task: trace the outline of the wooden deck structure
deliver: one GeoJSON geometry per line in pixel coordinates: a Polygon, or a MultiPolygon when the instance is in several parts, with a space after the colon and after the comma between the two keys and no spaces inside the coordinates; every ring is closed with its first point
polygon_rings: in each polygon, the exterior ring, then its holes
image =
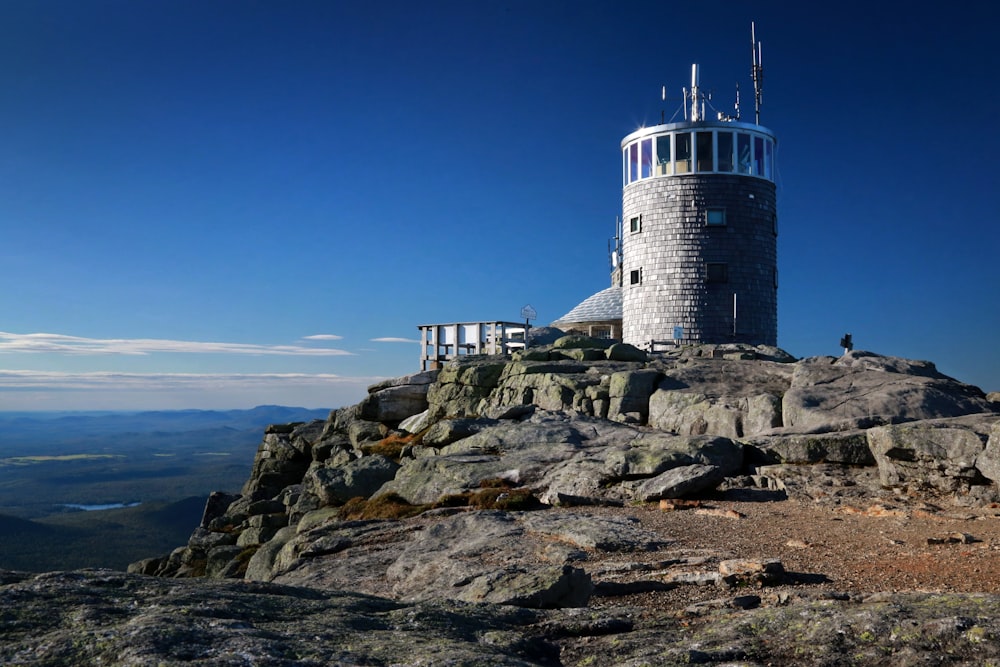
{"type": "Polygon", "coordinates": [[[490,321],[486,322],[467,322],[440,324],[420,325],[420,358],[422,371],[438,368],[445,361],[460,355],[494,355],[507,354],[516,349],[523,349],[525,345],[525,324],[501,321],[490,321]]]}

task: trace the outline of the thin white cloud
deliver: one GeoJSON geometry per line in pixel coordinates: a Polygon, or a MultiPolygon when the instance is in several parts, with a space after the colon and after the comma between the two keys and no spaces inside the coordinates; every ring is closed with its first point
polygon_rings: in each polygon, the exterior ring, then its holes
{"type": "Polygon", "coordinates": [[[217,409],[244,408],[265,404],[296,405],[310,407],[334,407],[356,403],[367,394],[367,387],[385,379],[381,377],[349,377],[330,374],[282,373],[247,374],[186,374],[182,373],[62,372],[23,370],[0,370],[0,410],[117,410],[186,408],[217,409]]]}
{"type": "Polygon", "coordinates": [[[339,349],[324,347],[310,347],[295,345],[266,345],[238,343],[186,341],[158,339],[98,339],[47,333],[19,334],[0,332],[0,353],[51,353],[81,355],[117,354],[124,355],[144,355],[155,353],[234,354],[251,355],[318,356],[349,356],[354,353],[339,349]]]}
{"type": "Polygon", "coordinates": [[[372,342],[389,343],[419,343],[419,340],[411,339],[400,337],[380,337],[371,339],[372,342]]]}
{"type": "Polygon", "coordinates": [[[103,371],[78,373],[25,370],[0,370],[0,391],[37,389],[58,390],[83,390],[113,387],[120,389],[126,388],[147,389],[180,389],[188,387],[213,387],[221,389],[234,386],[274,385],[278,383],[301,385],[322,385],[371,383],[384,378],[372,377],[350,377],[333,374],[281,373],[246,374],[132,373],[103,371]]]}
{"type": "Polygon", "coordinates": [[[332,334],[317,334],[303,337],[303,340],[314,340],[325,341],[342,340],[343,336],[332,334]]]}

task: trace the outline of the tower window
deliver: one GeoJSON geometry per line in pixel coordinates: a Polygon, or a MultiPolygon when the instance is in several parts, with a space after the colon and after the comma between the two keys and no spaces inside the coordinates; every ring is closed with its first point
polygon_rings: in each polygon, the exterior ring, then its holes
{"type": "Polygon", "coordinates": [[[636,233],[641,232],[642,226],[642,218],[641,213],[640,215],[631,217],[629,223],[629,228],[631,233],[636,233]]]}
{"type": "Polygon", "coordinates": [[[641,268],[639,269],[630,271],[630,284],[633,285],[641,284],[642,277],[642,273],[641,268]]]}
{"type": "Polygon", "coordinates": [[[728,282],[728,266],[724,263],[706,263],[707,273],[706,277],[708,283],[724,283],[728,282]]]}
{"type": "Polygon", "coordinates": [[[706,225],[709,226],[726,226],[726,212],[725,208],[708,208],[705,215],[706,225]]]}
{"type": "Polygon", "coordinates": [[[697,171],[702,172],[709,172],[714,170],[713,157],[713,137],[711,132],[696,132],[696,141],[697,171]]]}
{"type": "Polygon", "coordinates": [[[718,170],[722,172],[730,172],[734,171],[734,161],[733,156],[734,150],[733,137],[733,133],[729,132],[719,132],[717,135],[717,148],[718,170]]]}

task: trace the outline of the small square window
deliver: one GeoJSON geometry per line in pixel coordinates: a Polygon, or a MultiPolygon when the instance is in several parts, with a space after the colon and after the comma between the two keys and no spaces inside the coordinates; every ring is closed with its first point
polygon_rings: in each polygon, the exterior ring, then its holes
{"type": "Polygon", "coordinates": [[[723,208],[710,208],[706,210],[706,226],[726,226],[726,210],[723,208]]]}
{"type": "Polygon", "coordinates": [[[642,224],[642,215],[631,217],[629,223],[629,228],[631,233],[636,233],[641,232],[642,224]]]}
{"type": "Polygon", "coordinates": [[[630,285],[636,285],[641,283],[642,273],[640,269],[630,271],[630,285]]]}
{"type": "Polygon", "coordinates": [[[707,269],[707,283],[724,283],[728,282],[728,266],[724,263],[709,263],[706,265],[707,269]]]}

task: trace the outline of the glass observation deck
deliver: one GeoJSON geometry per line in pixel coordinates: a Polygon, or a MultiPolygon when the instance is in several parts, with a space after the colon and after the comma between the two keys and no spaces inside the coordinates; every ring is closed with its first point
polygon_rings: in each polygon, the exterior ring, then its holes
{"type": "Polygon", "coordinates": [[[681,122],[643,128],[626,136],[622,142],[623,187],[648,178],[710,173],[746,175],[774,181],[776,142],[774,135],[764,127],[754,124],[720,120],[716,121],[681,122]]]}

